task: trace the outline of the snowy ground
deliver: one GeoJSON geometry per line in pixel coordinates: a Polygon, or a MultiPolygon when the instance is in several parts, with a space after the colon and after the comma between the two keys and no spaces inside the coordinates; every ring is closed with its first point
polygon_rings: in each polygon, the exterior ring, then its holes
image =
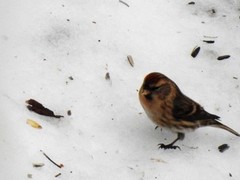
{"type": "Polygon", "coordinates": [[[43,0],[39,1],[23,0],[19,1],[10,0],[1,2],[0,57],[0,80],[1,84],[0,95],[1,106],[0,111],[0,168],[1,180],[29,179],[28,174],[34,179],[54,179],[56,174],[61,173],[56,179],[73,180],[81,179],[124,180],[178,179],[213,180],[240,179],[240,139],[225,131],[212,128],[203,128],[187,135],[184,141],[178,143],[182,150],[157,150],[157,144],[161,142],[169,142],[177,136],[165,130],[154,130],[154,126],[148,119],[139,103],[137,92],[145,75],[150,72],[155,71],[164,73],[176,82],[185,94],[202,104],[205,109],[222,117],[222,122],[240,132],[240,45],[240,4],[238,0],[197,0],[195,5],[187,5],[191,1],[181,0],[124,0],[130,7],[116,0],[43,0]],[[31,98],[35,99],[58,114],[66,116],[60,120],[39,115],[27,110],[25,101],[31,98]],[[34,129],[25,122],[30,118],[41,124],[42,129],[34,129]],[[51,159],[65,166],[60,169],[54,165],[39,151],[44,151],[51,159]],[[192,49],[197,45],[202,48],[196,59],[190,56],[192,49]],[[226,142],[231,148],[223,153],[218,152],[218,146],[226,142]],[[232,55],[229,59],[218,62],[217,57],[223,55],[232,55]],[[127,55],[132,55],[135,65],[131,67],[127,60],[127,55]],[[31,163],[45,163],[43,168],[34,168],[31,163]],[[215,44],[207,44],[202,40],[214,40],[215,44]],[[110,80],[104,79],[108,71],[110,75],[110,80]],[[68,110],[72,112],[71,116],[66,115],[68,110]]]}

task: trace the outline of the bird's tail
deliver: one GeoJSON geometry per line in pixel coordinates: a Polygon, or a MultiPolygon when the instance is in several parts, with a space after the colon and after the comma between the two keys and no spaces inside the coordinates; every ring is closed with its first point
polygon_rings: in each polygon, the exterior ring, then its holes
{"type": "Polygon", "coordinates": [[[228,131],[233,134],[237,136],[240,136],[240,134],[234,130],[227,126],[223,124],[216,120],[212,119],[210,120],[201,120],[200,125],[201,126],[209,126],[223,129],[228,131]]]}

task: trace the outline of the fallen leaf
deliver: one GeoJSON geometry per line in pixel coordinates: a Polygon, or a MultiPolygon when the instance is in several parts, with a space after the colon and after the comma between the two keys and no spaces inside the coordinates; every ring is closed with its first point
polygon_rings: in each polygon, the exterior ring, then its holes
{"type": "Polygon", "coordinates": [[[33,111],[38,114],[52,117],[58,118],[65,117],[60,115],[55,115],[53,111],[49,109],[44,107],[42,104],[37,101],[33,99],[30,99],[25,102],[28,104],[27,108],[31,111],[33,111]]]}

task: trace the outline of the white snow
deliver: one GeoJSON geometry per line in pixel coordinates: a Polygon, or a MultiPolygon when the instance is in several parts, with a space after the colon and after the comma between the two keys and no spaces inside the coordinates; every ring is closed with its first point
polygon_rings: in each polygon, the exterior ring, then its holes
{"type": "Polygon", "coordinates": [[[145,75],[154,71],[163,73],[175,81],[185,94],[202,104],[207,111],[221,116],[222,122],[240,133],[240,86],[240,4],[238,0],[197,0],[195,5],[187,5],[191,1],[181,0],[124,0],[130,7],[116,0],[43,0],[39,1],[23,0],[19,1],[9,0],[1,3],[0,53],[0,80],[1,84],[0,93],[1,106],[0,111],[0,171],[1,179],[9,180],[20,179],[29,179],[28,174],[32,174],[32,179],[62,179],[75,180],[79,179],[126,180],[176,179],[213,180],[240,179],[240,139],[226,131],[213,128],[203,128],[186,135],[185,140],[177,143],[182,150],[159,150],[157,144],[161,142],[171,142],[177,135],[162,129],[154,130],[154,125],[147,117],[139,103],[137,92],[145,75]],[[57,114],[64,115],[60,120],[35,114],[27,109],[25,101],[31,98],[35,99],[57,114]],[[42,129],[34,129],[25,122],[30,118],[41,124],[42,129]],[[53,164],[39,151],[43,151],[56,162],[65,166],[60,169],[53,164]],[[231,148],[223,153],[218,152],[218,146],[226,142],[231,148]],[[197,45],[202,48],[196,58],[191,57],[191,51],[197,45]],[[127,60],[128,54],[133,57],[135,66],[131,67],[127,60]],[[232,55],[229,59],[218,61],[217,57],[223,55],[232,55]],[[44,163],[43,168],[33,168],[32,163],[44,163]],[[206,44],[201,40],[215,40],[214,44],[206,44]],[[110,72],[110,80],[105,79],[106,72],[110,72]],[[68,110],[72,112],[71,116],[66,115],[68,110]],[[60,177],[53,177],[60,172],[60,177]],[[214,38],[203,37],[208,35],[214,38]]]}

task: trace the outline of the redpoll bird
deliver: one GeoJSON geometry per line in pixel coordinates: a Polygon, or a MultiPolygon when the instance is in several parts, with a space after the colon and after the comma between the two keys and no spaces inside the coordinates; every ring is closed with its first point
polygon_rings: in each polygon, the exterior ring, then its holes
{"type": "Polygon", "coordinates": [[[240,134],[235,131],[227,126],[223,124],[218,121],[220,117],[216,115],[208,113],[203,107],[196,102],[191,99],[183,94],[175,83],[171,79],[160,73],[154,72],[149,74],[145,77],[144,81],[139,91],[139,97],[141,104],[147,115],[156,125],[162,127],[167,128],[174,132],[178,133],[178,137],[171,143],[166,145],[162,143],[158,144],[159,148],[168,149],[175,149],[180,147],[173,145],[179,140],[184,140],[184,133],[189,130],[193,130],[200,127],[208,126],[220,128],[228,131],[236,135],[236,136],[240,136],[240,134]]]}

